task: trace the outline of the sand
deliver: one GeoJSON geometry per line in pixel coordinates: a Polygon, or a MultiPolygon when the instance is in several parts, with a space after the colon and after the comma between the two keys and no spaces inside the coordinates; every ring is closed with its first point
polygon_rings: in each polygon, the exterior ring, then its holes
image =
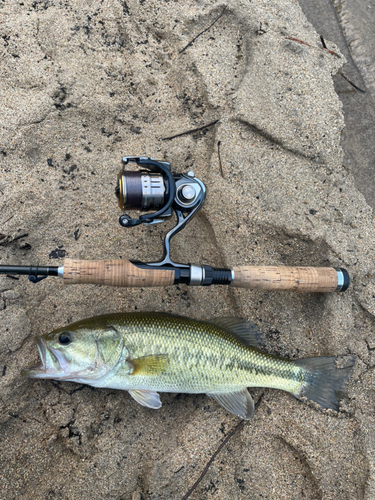
{"type": "Polygon", "coordinates": [[[140,406],[125,392],[21,378],[20,371],[39,362],[34,336],[85,317],[117,311],[165,311],[202,319],[235,315],[253,320],[260,326],[266,350],[287,358],[339,355],[342,366],[350,353],[358,358],[340,413],[321,411],[276,390],[249,389],[255,401],[264,394],[252,420],[243,426],[220,453],[193,494],[191,499],[369,499],[374,497],[374,348],[375,281],[373,212],[355,183],[352,171],[345,162],[340,140],[346,123],[332,77],[344,68],[345,59],[337,46],[327,39],[327,45],[339,58],[322,49],[319,36],[294,0],[232,1],[220,20],[183,52],[178,52],[218,17],[226,5],[213,2],[98,1],[1,1],[0,180],[0,264],[62,264],[64,256],[84,259],[123,258],[150,261],[162,256],[162,236],[172,223],[129,229],[120,228],[114,190],[122,155],[146,155],[171,162],[174,172],[192,171],[207,185],[207,201],[199,214],[171,244],[175,261],[206,263],[219,267],[252,264],[345,266],[353,281],[345,294],[305,294],[252,291],[224,287],[144,289],[123,289],[88,285],[66,286],[56,277],[37,283],[0,277],[0,440],[0,499],[182,499],[224,437],[239,421],[204,395],[162,394],[162,409],[155,411],[140,406]],[[205,131],[166,141],[160,139],[219,119],[219,123],[205,131]],[[217,145],[219,140],[223,170],[221,174],[217,145]],[[286,38],[297,38],[310,46],[286,38]]]}

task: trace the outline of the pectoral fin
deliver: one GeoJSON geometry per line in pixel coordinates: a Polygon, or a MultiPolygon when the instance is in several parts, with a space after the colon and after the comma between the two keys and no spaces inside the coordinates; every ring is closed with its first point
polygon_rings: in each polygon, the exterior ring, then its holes
{"type": "Polygon", "coordinates": [[[162,406],[159,395],[157,392],[142,390],[128,390],[129,394],[131,395],[133,399],[143,406],[150,408],[157,409],[162,406]]]}
{"type": "Polygon", "coordinates": [[[222,406],[227,410],[243,419],[248,420],[252,418],[254,411],[254,403],[252,398],[246,388],[234,393],[208,394],[207,395],[213,398],[222,406]]]}
{"type": "Polygon", "coordinates": [[[128,360],[127,361],[132,368],[129,374],[133,376],[136,375],[140,376],[149,375],[158,375],[164,371],[165,371],[169,361],[167,355],[161,354],[155,355],[150,355],[134,359],[128,360]]]}

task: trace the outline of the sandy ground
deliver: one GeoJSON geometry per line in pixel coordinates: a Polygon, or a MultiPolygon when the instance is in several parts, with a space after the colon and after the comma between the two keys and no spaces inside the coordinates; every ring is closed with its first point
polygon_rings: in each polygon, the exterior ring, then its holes
{"type": "Polygon", "coordinates": [[[334,76],[335,89],[343,105],[343,110],[345,118],[345,128],[343,129],[341,143],[344,153],[344,165],[352,173],[357,189],[364,194],[367,202],[371,207],[375,208],[375,73],[375,51],[374,47],[375,19],[375,0],[369,0],[365,2],[360,0],[342,1],[335,1],[333,6],[332,0],[299,0],[300,5],[308,19],[314,26],[320,35],[336,44],[346,59],[346,63],[341,72],[334,76]],[[343,75],[367,93],[359,92],[344,79],[343,75]]]}
{"type": "MultiPolygon", "coordinates": [[[[163,407],[158,412],[140,406],[125,392],[21,379],[20,370],[38,362],[33,336],[82,318],[114,311],[153,310],[177,313],[200,319],[239,315],[259,324],[267,351],[289,358],[332,355],[358,355],[348,392],[339,414],[313,408],[280,391],[266,390],[252,420],[245,424],[220,453],[191,499],[369,499],[375,496],[374,389],[374,346],[375,283],[373,214],[344,159],[340,142],[345,122],[332,77],[342,70],[345,59],[327,36],[326,45],[341,56],[336,57],[321,49],[320,37],[306,19],[298,3],[288,0],[243,2],[234,0],[219,21],[182,54],[178,52],[223,11],[224,5],[213,2],[99,1],[1,1],[0,182],[1,263],[18,264],[41,263],[58,265],[64,256],[90,259],[125,258],[149,261],[160,257],[163,231],[168,225],[124,230],[117,223],[119,213],[113,192],[122,156],[143,154],[170,161],[176,172],[192,171],[207,184],[208,198],[199,216],[172,242],[175,261],[207,263],[217,266],[260,264],[335,266],[348,268],[353,281],[347,293],[329,295],[262,292],[224,288],[115,289],[97,286],[65,286],[54,277],[35,285],[24,279],[0,278],[0,437],[0,499],[182,499],[216,449],[238,420],[205,396],[162,394],[163,407]],[[217,125],[205,131],[165,142],[160,139],[219,119],[217,125]],[[222,176],[216,147],[219,140],[223,170],[222,176]],[[310,47],[286,38],[304,40],[310,47]]],[[[255,402],[264,391],[251,388],[255,402]]]]}

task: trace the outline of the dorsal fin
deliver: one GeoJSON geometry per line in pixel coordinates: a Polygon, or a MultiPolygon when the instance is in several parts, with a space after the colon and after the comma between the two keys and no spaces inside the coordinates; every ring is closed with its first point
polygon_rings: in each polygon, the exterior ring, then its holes
{"type": "Polygon", "coordinates": [[[232,335],[240,340],[244,345],[259,348],[261,343],[261,333],[257,325],[251,321],[247,321],[239,318],[228,317],[226,318],[218,318],[207,321],[221,328],[232,335]]]}

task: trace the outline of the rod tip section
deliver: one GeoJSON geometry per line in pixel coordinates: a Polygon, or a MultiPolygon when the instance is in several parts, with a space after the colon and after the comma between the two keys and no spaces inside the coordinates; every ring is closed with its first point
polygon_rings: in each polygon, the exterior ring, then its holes
{"type": "Polygon", "coordinates": [[[346,269],[341,268],[337,268],[335,269],[337,273],[338,281],[337,287],[335,291],[338,292],[342,292],[346,291],[350,283],[350,279],[349,274],[346,269]]]}

